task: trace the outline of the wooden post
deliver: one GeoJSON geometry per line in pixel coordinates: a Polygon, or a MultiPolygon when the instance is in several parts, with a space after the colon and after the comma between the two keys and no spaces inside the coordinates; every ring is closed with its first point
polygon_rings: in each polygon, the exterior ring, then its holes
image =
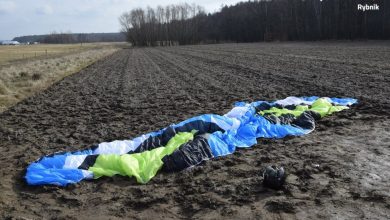
{"type": "Polygon", "coordinates": [[[46,56],[47,58],[47,48],[45,51],[46,56]]]}

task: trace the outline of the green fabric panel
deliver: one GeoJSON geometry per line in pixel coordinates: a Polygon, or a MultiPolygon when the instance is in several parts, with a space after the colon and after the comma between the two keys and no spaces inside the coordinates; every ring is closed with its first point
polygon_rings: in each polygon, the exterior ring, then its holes
{"type": "Polygon", "coordinates": [[[125,173],[122,167],[120,160],[121,155],[107,154],[103,154],[98,156],[95,162],[94,166],[90,167],[88,170],[93,172],[95,178],[98,178],[102,176],[111,176],[119,174],[120,175],[125,175],[125,173]]]}
{"type": "Polygon", "coordinates": [[[348,107],[344,106],[333,106],[327,99],[323,98],[319,98],[312,104],[310,110],[314,111],[318,113],[323,117],[327,115],[329,115],[335,112],[341,111],[345,109],[348,109],[348,107]]]}
{"type": "Polygon", "coordinates": [[[146,151],[141,153],[131,154],[122,155],[121,161],[123,168],[125,171],[127,176],[131,177],[132,175],[136,178],[138,183],[147,183],[151,178],[155,176],[158,170],[162,167],[163,163],[161,159],[163,154],[164,147],[160,147],[150,151],[146,151]]]}
{"type": "Polygon", "coordinates": [[[332,114],[332,113],[341,111],[349,108],[346,106],[333,106],[327,99],[323,98],[318,98],[310,107],[306,105],[297,105],[295,109],[293,110],[286,109],[284,108],[280,109],[280,108],[273,107],[268,110],[261,111],[260,114],[263,115],[268,113],[269,114],[273,114],[277,116],[280,116],[284,114],[292,114],[296,117],[303,113],[304,111],[309,110],[315,111],[321,115],[321,117],[332,114]]]}
{"type": "Polygon", "coordinates": [[[277,116],[280,116],[286,114],[292,114],[297,117],[298,116],[304,111],[309,110],[309,107],[306,105],[299,105],[293,110],[286,109],[284,108],[280,109],[280,108],[273,107],[268,110],[261,111],[260,114],[263,115],[269,113],[269,114],[273,114],[277,116]]]}
{"type": "Polygon", "coordinates": [[[173,152],[183,144],[193,139],[195,131],[191,132],[182,132],[177,134],[172,138],[169,141],[165,147],[159,147],[152,150],[139,153],[132,154],[116,155],[112,154],[104,155],[99,155],[96,160],[95,165],[88,169],[93,172],[95,178],[98,178],[102,176],[111,176],[115,175],[130,176],[128,177],[134,176],[139,183],[147,183],[150,179],[156,175],[157,171],[161,168],[163,164],[162,159],[164,156],[172,154],[173,152]]]}

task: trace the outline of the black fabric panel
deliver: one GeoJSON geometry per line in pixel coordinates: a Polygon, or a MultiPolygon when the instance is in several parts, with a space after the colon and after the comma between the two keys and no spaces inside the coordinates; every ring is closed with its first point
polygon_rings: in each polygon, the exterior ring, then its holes
{"type": "Polygon", "coordinates": [[[138,153],[154,149],[161,146],[165,146],[171,138],[175,136],[177,132],[175,130],[173,127],[167,127],[161,134],[156,136],[147,138],[146,140],[142,142],[138,148],[134,151],[128,152],[131,153],[138,153]]]}
{"type": "Polygon", "coordinates": [[[275,108],[282,109],[284,108],[289,110],[293,110],[295,109],[297,105],[288,105],[284,106],[279,104],[275,104],[271,105],[267,103],[261,103],[261,104],[256,107],[255,106],[256,112],[265,111],[263,110],[268,110],[273,107],[275,108]]]}
{"type": "MultiPolygon", "coordinates": [[[[299,105],[285,105],[285,106],[278,104],[271,105],[267,103],[261,103],[259,106],[255,107],[256,111],[256,112],[265,111],[263,110],[268,110],[273,107],[275,108],[282,109],[295,110],[295,108],[299,105]]],[[[302,103],[301,105],[303,105],[302,103]]]]}
{"type": "Polygon", "coordinates": [[[175,128],[176,132],[192,132],[190,131],[195,130],[199,131],[195,134],[200,135],[207,133],[213,133],[217,131],[225,131],[216,124],[211,122],[206,122],[201,120],[197,120],[185,124],[185,125],[175,128]]]}
{"type": "Polygon", "coordinates": [[[315,128],[315,121],[321,118],[320,114],[316,112],[312,111],[304,111],[303,113],[294,120],[292,124],[305,129],[309,129],[311,130],[315,128]]]}
{"type": "Polygon", "coordinates": [[[283,108],[290,110],[296,110],[294,109],[298,106],[296,105],[287,105],[283,107],[284,106],[280,107],[283,108]]]}
{"type": "Polygon", "coordinates": [[[321,119],[321,115],[318,113],[314,111],[308,110],[305,112],[308,113],[314,118],[315,122],[316,121],[321,119]]]}
{"type": "Polygon", "coordinates": [[[165,156],[162,160],[163,164],[162,170],[167,172],[171,172],[180,171],[189,167],[194,166],[200,163],[204,160],[209,159],[213,157],[211,149],[206,138],[202,136],[196,136],[193,141],[191,141],[182,145],[170,155],[165,156]]]}
{"type": "Polygon", "coordinates": [[[274,124],[290,125],[294,125],[300,127],[304,129],[311,129],[311,130],[315,128],[315,121],[321,118],[320,114],[316,112],[308,110],[308,111],[301,112],[303,113],[297,117],[296,117],[292,114],[284,114],[280,116],[276,116],[272,114],[265,114],[263,117],[267,119],[269,121],[274,124]]]}
{"type": "Polygon", "coordinates": [[[88,168],[92,166],[95,164],[96,160],[99,155],[88,155],[83,162],[78,168],[78,169],[82,169],[86,170],[90,169],[88,168]]]}
{"type": "Polygon", "coordinates": [[[192,132],[190,131],[195,130],[199,131],[195,135],[200,135],[206,133],[212,133],[218,131],[225,131],[216,124],[211,122],[206,122],[201,120],[197,120],[185,124],[185,125],[176,128],[170,127],[166,128],[161,134],[154,137],[150,137],[140,144],[140,145],[135,151],[127,152],[130,153],[138,153],[154,149],[161,146],[165,146],[171,138],[175,136],[178,132],[192,132]]]}
{"type": "Polygon", "coordinates": [[[95,144],[94,146],[93,144],[91,148],[90,146],[90,150],[95,151],[99,146],[99,144],[95,144]]]}
{"type": "Polygon", "coordinates": [[[267,119],[269,121],[274,124],[290,124],[295,120],[295,116],[292,114],[284,114],[280,116],[278,116],[271,114],[265,114],[263,117],[267,119]]]}
{"type": "Polygon", "coordinates": [[[275,103],[275,105],[274,103],[272,107],[276,108],[281,109],[285,108],[283,105],[275,103]]]}
{"type": "Polygon", "coordinates": [[[269,104],[264,102],[259,105],[255,107],[257,113],[258,112],[266,110],[269,110],[272,106],[269,104]]]}

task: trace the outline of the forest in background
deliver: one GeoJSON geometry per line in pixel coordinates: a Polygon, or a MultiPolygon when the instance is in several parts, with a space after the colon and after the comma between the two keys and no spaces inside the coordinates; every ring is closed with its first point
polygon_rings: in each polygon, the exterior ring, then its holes
{"type": "Polygon", "coordinates": [[[213,13],[206,13],[201,6],[194,4],[184,4],[161,6],[155,8],[147,7],[146,9],[138,8],[122,14],[119,19],[122,29],[128,41],[137,46],[163,46],[207,43],[272,41],[276,40],[287,41],[340,40],[371,39],[390,39],[390,2],[385,0],[266,0],[241,2],[231,6],[223,6],[220,11],[213,13]],[[357,4],[378,4],[380,9],[376,11],[362,11],[357,9],[357,4]]]}
{"type": "Polygon", "coordinates": [[[60,44],[81,43],[104,42],[121,42],[126,41],[125,35],[121,33],[69,33],[64,33],[52,32],[54,33],[43,35],[32,35],[16,37],[12,40],[23,43],[32,42],[46,43],[53,44],[60,44]]]}

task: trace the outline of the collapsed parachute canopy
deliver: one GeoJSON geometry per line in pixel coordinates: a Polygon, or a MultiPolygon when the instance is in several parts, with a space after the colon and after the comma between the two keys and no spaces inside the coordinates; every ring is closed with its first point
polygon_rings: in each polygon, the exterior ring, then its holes
{"type": "Polygon", "coordinates": [[[315,129],[315,120],[333,113],[346,109],[351,105],[356,103],[357,99],[347,98],[322,98],[314,97],[289,97],[285,99],[272,102],[260,101],[249,103],[240,102],[230,111],[224,115],[207,114],[191,118],[175,125],[128,140],[105,142],[85,150],[67,153],[58,153],[44,157],[29,165],[25,178],[30,185],[52,184],[62,186],[72,183],[76,183],[84,179],[94,179],[104,176],[119,175],[133,177],[140,183],[147,183],[161,169],[168,172],[182,170],[196,165],[212,158],[232,154],[237,148],[246,148],[257,144],[257,138],[282,138],[286,136],[298,136],[307,134],[315,129]]]}

